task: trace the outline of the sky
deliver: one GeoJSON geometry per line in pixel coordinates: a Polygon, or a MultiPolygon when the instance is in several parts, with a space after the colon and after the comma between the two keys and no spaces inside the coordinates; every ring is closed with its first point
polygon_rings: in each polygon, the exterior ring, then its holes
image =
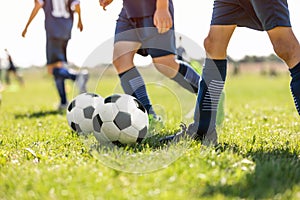
{"type": "MultiPolygon", "coordinates": [[[[0,56],[3,68],[7,64],[4,49],[8,49],[16,65],[20,67],[39,66],[45,65],[46,61],[45,41],[44,18],[44,14],[41,9],[38,14],[30,26],[27,32],[26,38],[22,38],[21,34],[29,17],[34,4],[34,0],[0,0],[0,56]]],[[[84,27],[83,33],[76,28],[77,20],[77,16],[75,16],[75,22],[72,32],[72,36],[67,49],[69,61],[79,66],[85,65],[91,54],[98,57],[101,61],[105,62],[111,58],[112,49],[111,45],[115,27],[115,23],[122,5],[122,0],[115,0],[112,4],[107,7],[107,11],[103,11],[99,5],[98,0],[81,0],[82,19],[84,27]],[[94,51],[100,49],[102,51],[94,51]]],[[[173,0],[175,9],[175,30],[177,34],[183,36],[182,44],[186,49],[189,55],[194,58],[203,58],[203,41],[208,33],[212,10],[213,0],[173,0]]],[[[232,38],[228,48],[228,55],[235,59],[240,59],[246,55],[267,56],[274,52],[266,33],[252,30],[245,28],[237,28],[232,38]]],[[[300,6],[300,0],[288,0],[292,25],[295,35],[300,39],[300,14],[299,10],[300,6]]],[[[135,61],[139,64],[146,64],[152,60],[148,58],[144,59],[138,57],[135,61]]]]}

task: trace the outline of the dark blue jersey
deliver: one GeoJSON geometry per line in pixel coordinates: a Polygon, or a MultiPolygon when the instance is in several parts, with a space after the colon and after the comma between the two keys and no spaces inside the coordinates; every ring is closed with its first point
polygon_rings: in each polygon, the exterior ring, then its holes
{"type": "MultiPolygon", "coordinates": [[[[154,15],[155,9],[156,11],[156,0],[123,0],[123,6],[127,13],[127,16],[130,18],[136,18],[150,16],[154,15]]],[[[169,0],[169,9],[172,10],[173,10],[173,5],[172,0],[169,0]]]]}
{"type": "Polygon", "coordinates": [[[69,39],[71,38],[71,33],[73,25],[73,12],[71,9],[71,5],[75,3],[79,3],[79,1],[77,0],[67,0],[69,1],[61,0],[40,0],[41,3],[44,3],[43,7],[45,15],[45,24],[46,34],[48,38],[52,38],[69,39]]]}

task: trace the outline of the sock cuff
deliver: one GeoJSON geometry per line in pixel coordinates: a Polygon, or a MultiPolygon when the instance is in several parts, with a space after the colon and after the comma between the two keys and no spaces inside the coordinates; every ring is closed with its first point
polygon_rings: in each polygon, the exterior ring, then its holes
{"type": "Polygon", "coordinates": [[[133,66],[133,67],[126,71],[119,74],[118,74],[120,78],[123,78],[121,79],[125,78],[129,80],[134,78],[138,76],[141,76],[139,72],[135,66],[133,66]]]}
{"type": "Polygon", "coordinates": [[[185,75],[187,71],[187,67],[185,63],[184,62],[180,62],[179,64],[179,68],[178,72],[184,76],[185,76],[185,75]]]}
{"type": "Polygon", "coordinates": [[[174,77],[170,79],[177,81],[178,80],[182,80],[179,78],[185,77],[185,76],[187,72],[187,66],[182,62],[179,63],[179,67],[178,71],[174,77]]]}
{"type": "Polygon", "coordinates": [[[296,66],[290,69],[289,70],[292,77],[295,73],[296,74],[300,73],[300,61],[296,66]]]}
{"type": "Polygon", "coordinates": [[[204,67],[209,66],[215,66],[219,69],[226,69],[227,63],[227,59],[212,59],[206,58],[204,62],[204,67]]]}

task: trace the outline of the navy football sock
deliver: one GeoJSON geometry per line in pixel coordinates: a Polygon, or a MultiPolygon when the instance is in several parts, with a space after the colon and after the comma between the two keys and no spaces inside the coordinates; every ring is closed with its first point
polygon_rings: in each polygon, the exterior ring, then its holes
{"type": "Polygon", "coordinates": [[[120,74],[119,75],[121,83],[121,85],[125,93],[133,96],[139,100],[144,106],[149,114],[151,114],[155,115],[155,113],[153,109],[150,101],[148,97],[144,81],[142,77],[136,68],[135,66],[127,71],[124,72],[120,74]]]}
{"type": "Polygon", "coordinates": [[[54,76],[55,83],[58,93],[60,97],[61,104],[66,104],[67,102],[66,94],[65,89],[65,81],[64,81],[65,79],[61,77],[56,77],[54,76]]]}
{"type": "Polygon", "coordinates": [[[54,68],[53,71],[53,75],[56,77],[60,77],[66,79],[70,79],[74,81],[76,80],[77,74],[73,73],[69,70],[66,68],[63,67],[59,68],[54,68]]]}
{"type": "Polygon", "coordinates": [[[52,73],[53,73],[55,83],[58,93],[60,97],[61,104],[66,104],[67,102],[67,100],[65,88],[65,79],[70,79],[75,80],[77,76],[70,73],[69,73],[67,69],[62,67],[63,68],[54,68],[52,73]]]}
{"type": "Polygon", "coordinates": [[[299,115],[300,115],[300,61],[294,68],[290,69],[290,74],[292,78],[291,83],[290,81],[290,86],[291,90],[294,100],[295,105],[299,115]]]}
{"type": "Polygon", "coordinates": [[[195,111],[194,116],[194,122],[199,130],[197,132],[202,140],[208,132],[214,131],[216,124],[216,117],[218,105],[222,91],[223,90],[226,77],[227,60],[218,60],[206,59],[204,65],[202,76],[202,78],[199,83],[199,88],[197,98],[195,111]]]}
{"type": "Polygon", "coordinates": [[[178,72],[174,78],[171,78],[184,88],[188,90],[193,93],[197,93],[198,92],[198,88],[200,77],[198,73],[190,66],[185,62],[180,62],[179,64],[179,68],[178,72]]]}

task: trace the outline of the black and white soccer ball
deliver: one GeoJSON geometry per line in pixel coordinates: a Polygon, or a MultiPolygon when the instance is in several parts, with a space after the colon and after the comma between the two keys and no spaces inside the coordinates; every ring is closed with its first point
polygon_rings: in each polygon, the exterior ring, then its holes
{"type": "Polygon", "coordinates": [[[93,116],[93,123],[94,135],[100,143],[105,143],[110,142],[114,144],[122,144],[129,145],[141,142],[146,138],[149,125],[148,113],[143,105],[134,97],[130,95],[124,94],[114,94],[109,96],[104,99],[103,104],[100,104],[97,106],[93,116]]]}
{"type": "Polygon", "coordinates": [[[93,93],[83,93],[72,99],[67,108],[66,115],[68,123],[71,129],[76,132],[80,135],[86,135],[92,133],[93,133],[93,126],[92,119],[96,106],[103,103],[103,98],[97,94],[93,93]]]}

